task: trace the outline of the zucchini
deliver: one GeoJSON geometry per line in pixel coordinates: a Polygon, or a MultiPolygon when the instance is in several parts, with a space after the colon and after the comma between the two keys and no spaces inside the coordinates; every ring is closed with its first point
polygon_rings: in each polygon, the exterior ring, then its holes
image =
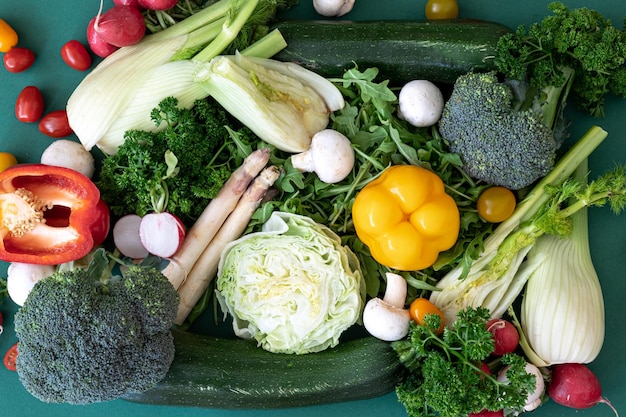
{"type": "Polygon", "coordinates": [[[476,20],[394,21],[297,20],[280,22],[275,27],[280,30],[287,42],[287,47],[275,56],[277,60],[295,62],[325,77],[341,77],[346,70],[353,68],[355,63],[361,71],[371,67],[379,68],[379,77],[383,80],[389,79],[391,85],[400,85],[414,79],[426,79],[436,83],[453,84],[458,76],[471,71],[481,71],[493,69],[493,58],[498,39],[503,35],[512,32],[509,28],[498,23],[476,20]]]}
{"type": "Polygon", "coordinates": [[[176,354],[170,370],[163,380],[150,390],[140,393],[129,394],[122,398],[128,401],[145,404],[231,409],[264,409],[306,406],[376,397],[393,391],[401,376],[402,368],[397,354],[388,343],[369,336],[342,342],[336,347],[322,352],[302,355],[294,355],[270,353],[258,347],[255,341],[223,338],[178,331],[174,331],[176,354]]]}

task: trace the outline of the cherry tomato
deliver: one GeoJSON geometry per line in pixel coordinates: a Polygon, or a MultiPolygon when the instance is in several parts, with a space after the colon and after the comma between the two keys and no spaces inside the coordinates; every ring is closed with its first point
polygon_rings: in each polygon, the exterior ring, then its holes
{"type": "Polygon", "coordinates": [[[96,207],[99,212],[95,219],[90,228],[94,243],[94,247],[102,244],[108,235],[110,228],[110,211],[108,205],[101,199],[96,207]]]}
{"type": "Polygon", "coordinates": [[[14,29],[10,26],[7,22],[0,18],[0,52],[8,52],[12,48],[17,45],[18,41],[18,36],[14,29]]]}
{"type": "Polygon", "coordinates": [[[7,351],[4,356],[4,365],[8,370],[12,371],[16,371],[16,362],[18,354],[18,343],[15,343],[14,345],[10,347],[7,351]]]}
{"type": "Polygon", "coordinates": [[[90,68],[92,61],[91,56],[85,46],[80,42],[76,40],[70,40],[63,45],[61,49],[61,56],[64,62],[70,67],[79,71],[84,71],[90,68]]]}
{"type": "Polygon", "coordinates": [[[13,154],[6,152],[0,152],[0,172],[1,172],[12,166],[17,164],[17,160],[15,156],[13,154]]]}
{"type": "Polygon", "coordinates": [[[29,49],[20,47],[15,47],[10,50],[4,54],[3,60],[5,68],[12,73],[17,73],[22,72],[31,67],[35,60],[35,56],[33,52],[29,49]]]}
{"type": "Polygon", "coordinates": [[[503,221],[510,217],[514,211],[516,206],[516,198],[514,193],[510,190],[504,187],[494,186],[483,191],[479,196],[477,202],[477,211],[481,218],[488,222],[494,223],[498,223],[503,221]]]}
{"type": "Polygon", "coordinates": [[[428,0],[428,1],[425,7],[425,15],[428,20],[451,19],[455,19],[458,15],[458,5],[456,0],[428,0]]]}
{"type": "Polygon", "coordinates": [[[15,108],[15,115],[19,121],[29,123],[37,122],[42,116],[44,109],[44,102],[43,97],[39,89],[35,86],[26,86],[20,93],[17,98],[15,108]]]}
{"type": "Polygon", "coordinates": [[[69,124],[66,110],[56,110],[47,114],[39,121],[38,128],[40,132],[47,136],[58,138],[66,137],[74,133],[69,124]]]}
{"type": "Polygon", "coordinates": [[[421,325],[425,325],[425,318],[427,314],[436,314],[440,316],[441,320],[441,324],[439,328],[434,332],[439,335],[444,330],[446,322],[443,314],[438,307],[434,305],[431,301],[425,298],[417,298],[410,304],[409,311],[410,315],[412,319],[416,324],[421,325]]]}

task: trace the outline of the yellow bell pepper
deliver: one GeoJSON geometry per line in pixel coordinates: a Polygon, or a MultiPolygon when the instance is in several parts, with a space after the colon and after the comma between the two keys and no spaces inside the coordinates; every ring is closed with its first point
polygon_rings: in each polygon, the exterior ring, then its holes
{"type": "Polygon", "coordinates": [[[458,208],[452,197],[446,194],[443,182],[439,176],[424,168],[408,165],[397,165],[387,168],[379,177],[368,184],[357,194],[351,211],[357,236],[368,247],[374,259],[381,264],[394,269],[408,271],[421,270],[433,265],[440,252],[451,248],[457,242],[460,225],[460,217],[458,208]]]}

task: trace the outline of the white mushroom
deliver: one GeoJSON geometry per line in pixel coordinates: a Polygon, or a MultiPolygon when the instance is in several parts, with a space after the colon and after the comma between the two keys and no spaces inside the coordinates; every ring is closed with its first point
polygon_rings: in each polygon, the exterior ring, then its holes
{"type": "Polygon", "coordinates": [[[351,11],[355,3],[355,0],[313,0],[313,5],[316,12],[321,15],[329,17],[337,17],[342,16],[346,14],[351,11]]]}
{"type": "Polygon", "coordinates": [[[44,151],[41,156],[40,163],[52,166],[59,166],[75,170],[90,178],[93,176],[95,169],[95,163],[92,154],[81,144],[72,140],[62,139],[58,139],[51,143],[44,151]]]}
{"type": "Polygon", "coordinates": [[[408,310],[404,308],[407,289],[407,285],[406,281],[402,276],[392,273],[386,273],[387,285],[383,299],[378,298],[374,298],[368,301],[363,312],[363,324],[366,329],[372,336],[385,341],[394,341],[402,339],[408,334],[410,321],[410,315],[408,310]]]}
{"type": "MultiPolygon", "coordinates": [[[[545,388],[545,382],[542,374],[538,367],[531,363],[526,363],[525,368],[526,372],[535,376],[535,390],[528,394],[523,410],[526,411],[532,411],[539,407],[542,403],[542,398],[545,388]]],[[[501,382],[507,382],[506,372],[509,367],[507,366],[500,370],[496,379],[501,382]]]]}
{"type": "Polygon", "coordinates": [[[33,287],[38,281],[53,274],[56,270],[56,266],[13,262],[9,264],[7,271],[7,291],[10,297],[15,304],[22,306],[33,287]]]}
{"type": "Polygon", "coordinates": [[[427,80],[413,80],[404,85],[399,94],[399,103],[398,116],[412,125],[418,127],[426,127],[434,125],[440,119],[444,105],[444,99],[440,89],[434,84],[427,80]]]}
{"type": "Polygon", "coordinates": [[[335,183],[344,179],[352,171],[355,161],[355,154],[349,139],[339,132],[331,129],[326,129],[317,133],[313,136],[309,150],[292,156],[291,161],[294,168],[304,172],[315,172],[318,176],[320,180],[326,183],[335,183]]]}

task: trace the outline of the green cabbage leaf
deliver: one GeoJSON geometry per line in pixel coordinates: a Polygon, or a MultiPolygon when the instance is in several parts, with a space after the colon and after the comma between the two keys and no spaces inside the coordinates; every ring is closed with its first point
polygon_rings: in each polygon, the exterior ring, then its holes
{"type": "Polygon", "coordinates": [[[340,237],[328,228],[307,217],[283,212],[274,212],[259,232],[248,234],[229,244],[222,254],[218,268],[216,294],[223,311],[233,315],[233,328],[239,337],[254,338],[263,349],[277,353],[301,354],[318,352],[337,345],[341,333],[360,320],[365,300],[365,283],[357,257],[347,246],[342,245],[340,237]]]}

